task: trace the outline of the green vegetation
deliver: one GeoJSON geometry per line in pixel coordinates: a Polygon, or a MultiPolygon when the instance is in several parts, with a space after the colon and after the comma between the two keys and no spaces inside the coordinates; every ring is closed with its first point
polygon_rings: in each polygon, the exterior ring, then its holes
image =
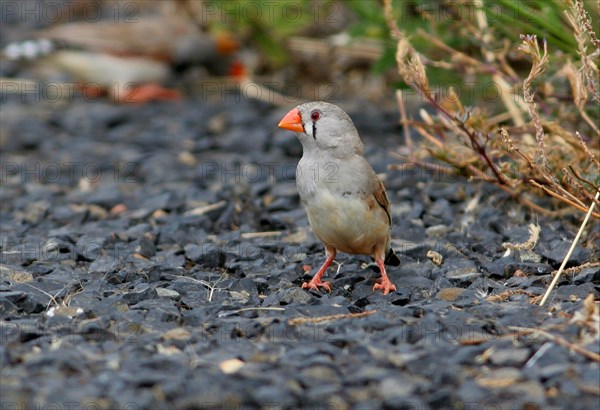
{"type": "MultiPolygon", "coordinates": [[[[398,99],[401,105],[409,94],[418,94],[421,101],[436,109],[436,115],[423,114],[421,119],[402,117],[406,128],[413,127],[423,138],[424,144],[413,144],[406,132],[407,144],[412,150],[407,162],[424,165],[433,159],[450,165],[455,172],[497,184],[518,200],[541,212],[552,212],[538,206],[532,193],[548,194],[573,208],[585,211],[594,198],[599,185],[600,91],[599,71],[600,43],[598,36],[598,6],[594,1],[574,0],[488,1],[452,0],[313,1],[307,0],[252,1],[237,0],[225,1],[208,0],[204,3],[216,10],[209,23],[218,26],[224,26],[260,52],[263,71],[273,72],[291,65],[289,41],[302,37],[314,38],[316,42],[301,42],[302,52],[323,56],[323,50],[332,50],[331,35],[342,33],[353,39],[369,39],[369,47],[364,48],[370,68],[368,76],[385,78],[388,94],[382,92],[381,98],[389,98],[389,91],[398,90],[404,93],[398,99]],[[371,44],[377,45],[375,54],[371,44]]],[[[348,73],[342,69],[332,76],[338,84],[347,83],[342,77],[348,73]]],[[[351,49],[353,58],[362,49],[351,49]]],[[[320,60],[321,65],[337,63],[320,60]]]]}

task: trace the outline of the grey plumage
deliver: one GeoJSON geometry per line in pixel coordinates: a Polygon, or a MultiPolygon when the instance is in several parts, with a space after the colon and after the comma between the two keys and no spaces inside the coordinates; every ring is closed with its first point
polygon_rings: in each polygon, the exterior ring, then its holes
{"type": "Polygon", "coordinates": [[[387,283],[384,294],[395,288],[387,278],[382,264],[389,261],[393,266],[400,263],[390,247],[391,223],[390,205],[383,184],[363,155],[364,146],[350,117],[336,105],[318,101],[300,105],[290,112],[280,124],[281,127],[297,131],[297,135],[303,147],[303,155],[297,167],[296,182],[301,200],[306,209],[310,224],[317,237],[323,242],[329,259],[308,286],[312,288],[323,285],[319,278],[338,249],[344,253],[372,255],[380,265],[383,281],[387,283]]]}

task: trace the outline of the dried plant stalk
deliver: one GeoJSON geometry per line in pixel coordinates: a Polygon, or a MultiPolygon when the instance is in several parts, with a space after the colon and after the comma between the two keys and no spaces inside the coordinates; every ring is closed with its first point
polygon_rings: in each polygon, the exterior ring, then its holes
{"type": "Polygon", "coordinates": [[[536,132],[536,138],[539,148],[539,157],[544,167],[548,167],[548,160],[546,152],[545,137],[544,132],[538,112],[534,97],[535,95],[532,89],[532,84],[535,79],[543,74],[546,70],[548,62],[547,45],[545,39],[543,42],[544,48],[542,53],[540,49],[535,35],[520,35],[523,42],[519,49],[533,57],[533,63],[529,74],[523,82],[523,90],[524,98],[536,132]]]}
{"type": "Polygon", "coordinates": [[[589,37],[591,43],[596,49],[592,55],[597,55],[600,50],[600,43],[592,27],[590,18],[581,0],[575,0],[572,4],[571,9],[564,12],[571,26],[578,45],[578,52],[582,61],[582,65],[581,72],[586,81],[586,88],[591,94],[593,99],[600,104],[600,94],[598,90],[597,82],[594,77],[594,72],[598,73],[598,69],[593,62],[591,57],[587,52],[587,37],[589,37]]]}
{"type": "MultiPolygon", "coordinates": [[[[435,47],[450,55],[450,61],[433,61],[421,56],[398,26],[394,18],[391,0],[384,0],[385,17],[392,35],[397,41],[396,60],[398,72],[405,83],[418,92],[438,113],[437,118],[426,112],[421,121],[407,122],[424,138],[425,150],[430,156],[454,166],[457,173],[496,184],[515,199],[539,212],[548,214],[552,211],[539,206],[521,194],[525,191],[550,195],[573,209],[586,212],[590,201],[600,204],[594,195],[598,189],[598,155],[600,147],[587,145],[586,140],[577,128],[583,124],[586,132],[598,135],[598,113],[592,109],[591,103],[598,88],[599,70],[592,57],[600,54],[599,43],[590,23],[590,19],[580,0],[574,0],[566,13],[578,45],[575,51],[579,56],[579,62],[554,60],[560,58],[549,54],[547,43],[532,35],[521,35],[522,43],[518,49],[531,59],[531,68],[521,83],[522,93],[512,92],[520,85],[517,73],[507,62],[508,45],[499,49],[482,7],[475,5],[475,24],[465,19],[464,27],[479,42],[481,57],[476,58],[447,45],[438,38],[422,30],[418,32],[435,47]],[[438,101],[439,96],[430,90],[426,64],[466,73],[488,76],[501,93],[500,100],[506,112],[488,117],[483,109],[464,107],[451,87],[447,99],[453,102],[438,101]],[[553,81],[565,78],[569,81],[574,104],[563,104],[564,96],[557,96],[547,77],[553,81]],[[570,120],[576,117],[574,123],[565,123],[560,117],[568,115],[570,120]],[[592,53],[587,53],[590,43],[594,48],[592,53]],[[501,123],[512,120],[513,126],[501,123]],[[529,122],[525,122],[524,114],[529,116],[529,122]]],[[[426,166],[414,155],[409,155],[415,165],[426,166]]],[[[591,212],[593,217],[600,218],[600,212],[591,212]]],[[[459,2],[458,7],[468,7],[467,3],[459,2]]]]}
{"type": "Polygon", "coordinates": [[[362,318],[377,313],[377,311],[368,311],[357,313],[338,314],[316,317],[305,317],[295,318],[288,320],[288,325],[293,326],[307,324],[313,324],[331,321],[346,319],[362,318]]]}
{"type": "Polygon", "coordinates": [[[506,242],[501,245],[506,249],[515,250],[532,250],[537,243],[541,229],[539,225],[534,224],[530,224],[529,227],[530,236],[526,242],[520,243],[514,243],[506,242]]]}
{"type": "MultiPolygon", "coordinates": [[[[578,231],[576,236],[573,241],[571,246],[568,251],[562,263],[540,302],[540,306],[543,306],[548,298],[551,292],[557,283],[578,242],[589,219],[593,212],[595,206],[595,202],[592,202],[586,215],[578,231]]],[[[600,191],[596,193],[595,198],[597,201],[600,197],[600,191]]]]}

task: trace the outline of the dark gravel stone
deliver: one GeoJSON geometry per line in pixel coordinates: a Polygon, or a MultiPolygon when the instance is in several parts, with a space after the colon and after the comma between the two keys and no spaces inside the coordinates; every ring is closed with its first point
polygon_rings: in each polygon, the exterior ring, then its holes
{"type": "Polygon", "coordinates": [[[553,271],[552,267],[547,264],[542,263],[524,262],[520,262],[511,264],[506,267],[506,272],[510,275],[514,274],[515,272],[520,271],[527,275],[543,275],[548,274],[553,271]]]}
{"type": "Polygon", "coordinates": [[[507,366],[520,366],[524,364],[531,355],[529,349],[522,348],[520,349],[509,349],[498,350],[494,352],[490,358],[490,361],[495,365],[504,367],[507,366]]]}
{"type": "Polygon", "coordinates": [[[0,294],[0,315],[4,318],[10,318],[16,316],[19,310],[16,304],[15,304],[11,301],[0,294]]]}
{"type": "MultiPolygon", "coordinates": [[[[543,294],[578,228],[568,220],[531,214],[496,187],[419,169],[404,172],[386,169],[398,160],[389,153],[402,150],[396,110],[354,100],[345,105],[364,139],[366,156],[377,172],[386,173],[385,183],[392,207],[392,244],[403,264],[386,270],[398,289],[386,296],[372,290],[381,273],[368,256],[339,254],[324,278],[332,283],[332,293],[301,289],[324,261],[324,247],[311,231],[295,185],[295,167],[301,155],[301,145],[294,135],[275,126],[287,110],[229,93],[221,102],[190,96],[181,101],[120,107],[105,100],[46,102],[8,98],[3,102],[2,149],[2,181],[0,188],[0,357],[3,375],[2,400],[19,408],[40,408],[41,404],[75,403],[88,408],[274,409],[557,408],[597,408],[598,367],[587,357],[558,343],[536,329],[597,353],[597,340],[581,320],[586,296],[599,297],[598,268],[591,267],[563,277],[544,308],[530,303],[530,294],[543,294]],[[526,241],[531,219],[543,227],[535,252],[542,260],[523,259],[518,251],[505,258],[502,243],[526,241]],[[49,163],[59,164],[60,176],[22,171],[49,163]],[[96,181],[71,170],[65,161],[101,172],[96,181]],[[427,255],[430,250],[444,257],[438,266],[427,255]],[[480,199],[476,209],[467,209],[468,202],[477,195],[480,199]]],[[[598,251],[591,240],[586,249],[580,244],[569,266],[595,261],[598,251]]]]}
{"type": "Polygon", "coordinates": [[[482,267],[493,277],[498,277],[502,278],[511,276],[511,270],[517,261],[510,257],[501,257],[503,258],[496,259],[487,263],[484,263],[482,267]]]}
{"type": "Polygon", "coordinates": [[[155,289],[147,284],[140,284],[123,295],[123,299],[127,304],[131,305],[135,305],[147,299],[151,299],[157,297],[157,293],[155,289]]]}
{"type": "Polygon", "coordinates": [[[83,235],[79,239],[76,244],[76,251],[79,259],[86,261],[92,261],[96,259],[103,254],[104,247],[107,242],[107,238],[90,236],[83,235]]]}
{"type": "Polygon", "coordinates": [[[596,283],[596,284],[600,283],[600,267],[594,267],[592,268],[586,268],[581,270],[573,279],[573,284],[580,285],[586,283],[596,283]]]}
{"type": "Polygon", "coordinates": [[[593,283],[586,283],[579,285],[567,285],[560,287],[557,291],[557,298],[564,300],[573,300],[573,298],[583,300],[590,294],[599,295],[600,293],[596,287],[593,283]]]}
{"type": "Polygon", "coordinates": [[[205,243],[201,245],[191,244],[186,245],[184,249],[187,258],[203,267],[211,267],[216,268],[224,266],[226,259],[226,255],[222,248],[217,245],[209,243],[205,243]]]}
{"type": "MultiPolygon", "coordinates": [[[[562,262],[568,251],[572,243],[572,239],[566,240],[556,239],[549,242],[541,242],[536,249],[542,256],[558,267],[562,262]]],[[[569,260],[569,265],[574,266],[580,265],[590,260],[590,251],[577,245],[569,260]]]]}
{"type": "Polygon", "coordinates": [[[27,298],[27,293],[19,291],[3,291],[5,292],[0,292],[0,298],[5,301],[11,302],[13,304],[18,303],[22,301],[27,298]]]}
{"type": "Polygon", "coordinates": [[[482,276],[473,263],[467,260],[463,260],[458,263],[455,262],[453,263],[448,262],[449,267],[446,267],[447,270],[445,276],[451,282],[459,285],[466,286],[482,276]]]}

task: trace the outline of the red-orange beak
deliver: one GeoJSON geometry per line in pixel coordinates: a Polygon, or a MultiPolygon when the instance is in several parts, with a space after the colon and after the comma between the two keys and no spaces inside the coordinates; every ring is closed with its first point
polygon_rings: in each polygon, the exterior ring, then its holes
{"type": "Polygon", "coordinates": [[[297,132],[304,132],[304,128],[302,124],[302,119],[299,110],[296,108],[294,108],[285,115],[279,123],[278,127],[297,132]]]}

